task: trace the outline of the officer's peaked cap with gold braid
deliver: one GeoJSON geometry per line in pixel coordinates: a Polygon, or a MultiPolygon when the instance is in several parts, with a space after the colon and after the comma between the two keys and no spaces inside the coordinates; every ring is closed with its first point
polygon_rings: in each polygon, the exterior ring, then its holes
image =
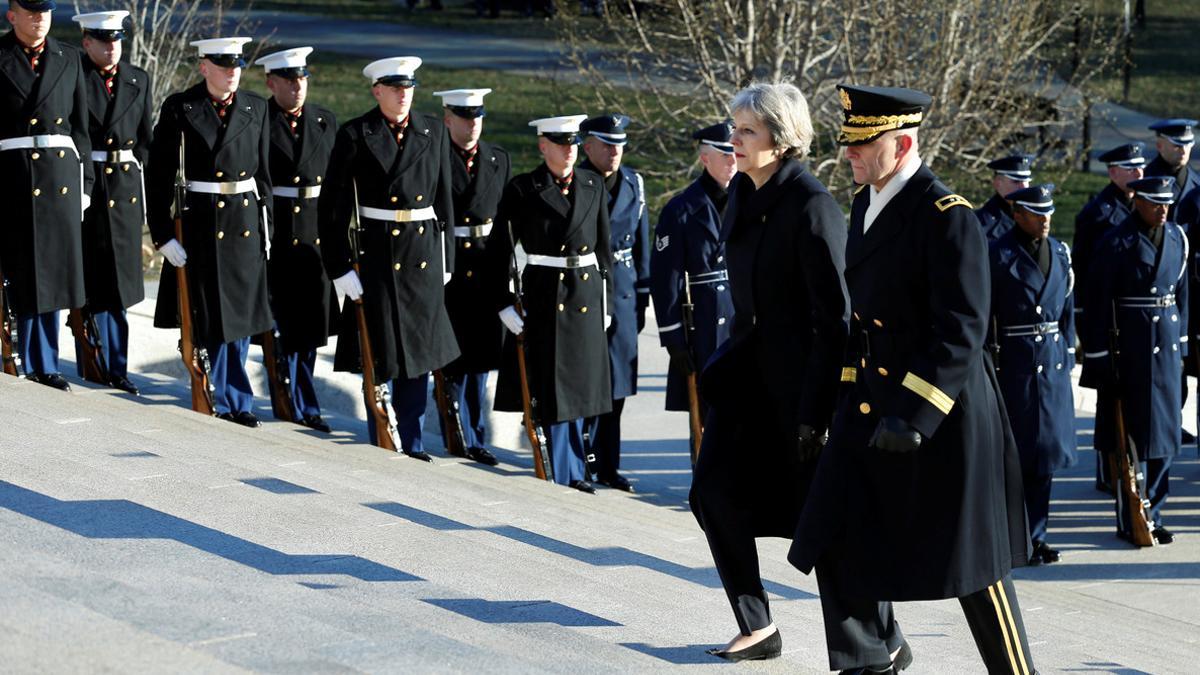
{"type": "Polygon", "coordinates": [[[929,95],[919,91],[904,88],[859,86],[843,84],[837,87],[844,115],[844,119],[838,139],[839,145],[859,145],[871,142],[887,131],[919,127],[926,109],[932,100],[929,95]]]}

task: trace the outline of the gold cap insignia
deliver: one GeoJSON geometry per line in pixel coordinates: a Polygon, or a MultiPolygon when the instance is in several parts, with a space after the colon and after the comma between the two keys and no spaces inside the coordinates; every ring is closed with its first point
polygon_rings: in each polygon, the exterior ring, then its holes
{"type": "Polygon", "coordinates": [[[851,110],[852,106],[852,102],[849,93],[844,89],[839,89],[838,91],[843,109],[847,111],[851,110]]]}

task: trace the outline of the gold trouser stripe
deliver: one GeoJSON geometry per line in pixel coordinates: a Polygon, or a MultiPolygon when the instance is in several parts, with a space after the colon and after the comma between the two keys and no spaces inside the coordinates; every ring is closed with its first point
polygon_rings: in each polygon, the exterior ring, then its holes
{"type": "Polygon", "coordinates": [[[844,367],[841,372],[841,376],[840,381],[844,383],[852,383],[856,382],[857,376],[857,369],[853,367],[844,367]]]}
{"type": "Polygon", "coordinates": [[[1012,671],[1015,675],[1023,675],[1022,671],[1018,670],[1017,662],[1013,652],[1012,642],[1010,638],[1006,620],[997,597],[996,587],[1001,583],[998,582],[987,589],[997,615],[997,624],[1000,629],[1005,647],[1008,653],[1009,660],[1012,671]]]}
{"type": "Polygon", "coordinates": [[[925,380],[913,373],[908,372],[901,384],[926,400],[944,414],[949,414],[955,401],[944,392],[925,380]]]}
{"type": "Polygon", "coordinates": [[[1021,641],[1021,636],[1015,624],[1010,607],[1002,581],[997,583],[997,588],[1012,637],[1016,650],[1017,655],[1020,662],[1022,675],[1028,675],[1029,671],[1025,658],[1025,648],[1021,641]]]}

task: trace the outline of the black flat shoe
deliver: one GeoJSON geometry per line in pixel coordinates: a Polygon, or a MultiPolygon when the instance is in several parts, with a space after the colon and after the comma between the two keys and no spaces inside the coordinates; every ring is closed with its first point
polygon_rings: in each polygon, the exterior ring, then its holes
{"type": "Polygon", "coordinates": [[[727,651],[720,649],[711,649],[705,651],[709,654],[733,662],[752,660],[766,660],[780,657],[782,650],[782,642],[780,632],[777,630],[771,635],[757,643],[743,649],[734,651],[727,651]]]}
{"type": "Polygon", "coordinates": [[[608,487],[630,493],[636,492],[633,486],[624,476],[615,473],[613,476],[599,479],[597,482],[608,487]]]}
{"type": "Polygon", "coordinates": [[[894,659],[889,663],[881,664],[858,668],[843,670],[838,675],[893,675],[907,668],[912,664],[913,659],[912,652],[906,640],[901,645],[894,659]]]}
{"type": "Polygon", "coordinates": [[[469,458],[469,450],[465,451],[462,451],[448,447],[447,448],[447,454],[457,457],[464,458],[469,458]]]}
{"type": "Polygon", "coordinates": [[[423,451],[403,451],[403,454],[415,459],[426,462],[432,462],[433,458],[427,453],[423,451]]]}
{"type": "Polygon", "coordinates": [[[60,373],[51,373],[49,374],[31,374],[26,377],[37,383],[64,391],[71,391],[70,385],[60,373]]]}
{"type": "Polygon", "coordinates": [[[255,414],[248,411],[240,411],[232,413],[232,420],[241,425],[251,428],[256,428],[261,426],[261,423],[255,414]]]}
{"type": "Polygon", "coordinates": [[[1061,554],[1058,550],[1050,548],[1044,541],[1038,543],[1035,548],[1035,555],[1040,555],[1042,561],[1046,564],[1050,564],[1058,562],[1061,560],[1061,554]]]}
{"type": "Polygon", "coordinates": [[[320,415],[307,415],[309,416],[304,416],[301,422],[302,425],[324,433],[331,433],[331,427],[324,421],[320,415]]]}
{"type": "Polygon", "coordinates": [[[127,377],[122,376],[112,377],[109,383],[111,387],[128,393],[135,396],[139,396],[140,392],[137,386],[132,383],[127,377]]]}
{"type": "Polygon", "coordinates": [[[568,487],[575,489],[588,494],[595,494],[595,489],[591,483],[581,480],[578,480],[569,482],[568,487]]]}
{"type": "Polygon", "coordinates": [[[499,460],[485,448],[479,447],[472,447],[467,450],[466,457],[472,460],[490,466],[496,466],[499,460]]]}
{"type": "Polygon", "coordinates": [[[1161,545],[1171,544],[1174,540],[1174,534],[1164,527],[1159,527],[1152,530],[1152,535],[1157,543],[1161,545]]]}

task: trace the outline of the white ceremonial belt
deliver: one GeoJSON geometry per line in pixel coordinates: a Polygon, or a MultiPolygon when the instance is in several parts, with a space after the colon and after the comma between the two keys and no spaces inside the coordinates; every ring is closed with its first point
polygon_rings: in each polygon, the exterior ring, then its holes
{"type": "Polygon", "coordinates": [[[548,267],[562,269],[571,269],[589,266],[598,266],[596,256],[593,252],[588,254],[577,256],[567,256],[563,257],[534,254],[527,254],[527,264],[537,266],[548,267]]]}
{"type": "Polygon", "coordinates": [[[714,283],[723,282],[728,280],[728,274],[727,270],[719,270],[717,271],[699,274],[689,277],[689,285],[694,286],[714,283]]]}
{"type": "Polygon", "coordinates": [[[190,192],[220,195],[231,195],[249,192],[255,192],[257,188],[255,180],[251,179],[241,180],[242,181],[222,182],[194,181],[188,180],[186,183],[186,189],[190,192]]]}
{"type": "Polygon", "coordinates": [[[1017,337],[1034,336],[1050,334],[1056,334],[1060,332],[1060,328],[1057,322],[1042,322],[1042,323],[1022,325],[1004,326],[999,329],[1001,337],[1017,337]]]}
{"type": "Polygon", "coordinates": [[[623,249],[615,250],[613,253],[613,258],[614,262],[624,262],[631,261],[633,256],[633,248],[625,248],[623,249]]]}
{"type": "Polygon", "coordinates": [[[127,149],[108,152],[104,151],[92,151],[89,156],[93,162],[106,163],[112,164],[134,162],[135,157],[132,151],[127,149]]]}
{"type": "Polygon", "coordinates": [[[319,197],[321,190],[321,185],[319,185],[304,187],[272,187],[272,196],[295,199],[311,199],[319,197]]]}
{"type": "Polygon", "coordinates": [[[485,224],[472,226],[454,226],[453,233],[456,238],[480,238],[487,237],[492,230],[494,224],[489,223],[485,224]]]}
{"type": "Polygon", "coordinates": [[[431,220],[436,219],[436,213],[432,206],[416,209],[403,209],[397,210],[358,206],[358,213],[360,217],[381,221],[398,223],[431,220]]]}
{"type": "Polygon", "coordinates": [[[1118,307],[1127,308],[1165,308],[1170,307],[1176,304],[1176,299],[1174,294],[1167,294],[1162,296],[1125,296],[1116,298],[1116,303],[1118,307]]]}
{"type": "Polygon", "coordinates": [[[71,136],[59,134],[50,134],[48,135],[38,135],[0,139],[0,151],[23,149],[68,148],[72,149],[78,158],[78,151],[71,136]]]}

